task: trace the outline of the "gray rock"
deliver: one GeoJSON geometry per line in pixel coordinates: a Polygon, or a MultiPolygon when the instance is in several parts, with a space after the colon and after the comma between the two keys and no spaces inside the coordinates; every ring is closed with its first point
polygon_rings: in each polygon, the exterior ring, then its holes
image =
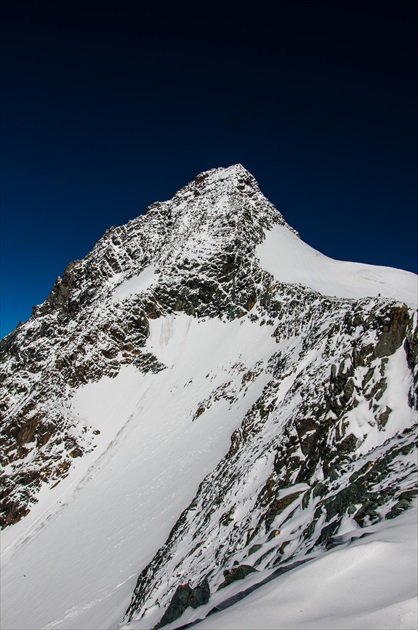
{"type": "Polygon", "coordinates": [[[243,564],[236,567],[231,570],[224,570],[224,582],[220,586],[218,590],[223,588],[238,580],[242,580],[248,575],[253,572],[256,572],[256,569],[250,565],[243,564]]]}
{"type": "Polygon", "coordinates": [[[210,596],[210,592],[208,580],[205,578],[200,584],[193,589],[188,583],[178,586],[172,598],[170,603],[161,620],[154,629],[156,630],[178,619],[189,606],[195,609],[204,604],[208,603],[210,596]]]}

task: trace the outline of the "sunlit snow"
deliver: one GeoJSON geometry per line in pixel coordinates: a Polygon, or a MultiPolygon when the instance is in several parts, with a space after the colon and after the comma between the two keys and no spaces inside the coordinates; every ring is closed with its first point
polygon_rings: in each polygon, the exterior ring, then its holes
{"type": "Polygon", "coordinates": [[[218,385],[228,380],[228,367],[239,362],[248,369],[274,347],[271,330],[254,325],[246,318],[225,324],[215,319],[202,322],[184,315],[152,321],[150,347],[168,367],[160,373],[143,375],[132,367],[124,367],[115,379],[106,378],[79,389],[74,398],[74,411],[81,421],[101,431],[96,451],[76,461],[73,473],[52,490],[47,490],[25,519],[2,533],[2,619],[4,627],[17,629],[112,628],[120,621],[129,603],[139,570],[147,563],[165,540],[177,517],[192,499],[203,476],[211,471],[228,449],[230,436],[240,423],[243,411],[251,406],[260,394],[268,375],[260,376],[232,410],[222,399],[193,423],[192,418],[200,402],[218,385]],[[48,607],[44,594],[48,592],[48,607]]]}
{"type": "Polygon", "coordinates": [[[406,271],[385,267],[335,260],[320,253],[305,243],[284,225],[275,225],[271,230],[266,232],[266,237],[263,243],[257,247],[256,254],[260,260],[261,267],[273,275],[276,280],[286,283],[299,283],[304,286],[309,287],[325,295],[347,298],[375,297],[379,296],[401,300],[411,306],[416,306],[418,302],[418,275],[406,271]]]}

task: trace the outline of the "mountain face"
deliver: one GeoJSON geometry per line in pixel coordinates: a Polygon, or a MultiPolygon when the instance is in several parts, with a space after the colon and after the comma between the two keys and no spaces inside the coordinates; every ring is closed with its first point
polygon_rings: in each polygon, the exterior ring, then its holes
{"type": "Polygon", "coordinates": [[[331,260],[306,245],[261,192],[255,179],[240,165],[204,172],[167,202],[151,204],[146,213],[124,226],[111,228],[84,259],[70,264],[44,303],[33,309],[32,317],[1,342],[1,522],[3,530],[5,625],[11,628],[110,628],[120,624],[128,628],[180,627],[217,611],[239,593],[366,532],[369,527],[391,521],[411,506],[418,491],[417,474],[418,342],[416,276],[403,271],[331,260]],[[23,599],[15,584],[23,574],[27,588],[23,599]],[[48,591],[50,605],[38,605],[48,591]]]}

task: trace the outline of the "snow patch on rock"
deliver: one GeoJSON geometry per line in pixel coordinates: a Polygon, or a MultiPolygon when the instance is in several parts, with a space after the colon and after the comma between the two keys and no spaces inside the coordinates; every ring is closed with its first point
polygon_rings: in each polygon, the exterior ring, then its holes
{"type": "Polygon", "coordinates": [[[114,291],[112,301],[117,302],[121,301],[127,298],[140,293],[146,291],[152,287],[155,281],[155,265],[149,265],[142,270],[139,274],[128,279],[122,282],[114,291]]]}

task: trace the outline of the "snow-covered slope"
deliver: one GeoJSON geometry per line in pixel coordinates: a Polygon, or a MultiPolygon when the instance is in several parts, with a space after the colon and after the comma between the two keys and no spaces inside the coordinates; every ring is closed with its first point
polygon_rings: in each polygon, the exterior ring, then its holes
{"type": "Polygon", "coordinates": [[[256,251],[263,269],[271,273],[275,279],[285,283],[297,283],[323,294],[346,298],[376,297],[381,296],[402,301],[416,308],[418,303],[418,279],[416,274],[391,268],[334,260],[313,249],[283,225],[276,225],[266,233],[266,238],[256,251]]]}
{"type": "MultiPolygon", "coordinates": [[[[325,630],[373,628],[377,630],[384,628],[416,628],[418,623],[417,580],[416,562],[417,554],[417,516],[415,508],[402,515],[395,521],[382,523],[346,534],[338,548],[322,554],[276,578],[253,592],[244,600],[196,625],[197,629],[248,630],[261,627],[266,630],[321,629],[325,630]]],[[[187,619],[192,620],[191,608],[187,619]]],[[[194,616],[198,617],[200,611],[194,611],[194,616]]]]}
{"type": "MultiPolygon", "coordinates": [[[[156,374],[142,374],[131,366],[124,367],[114,379],[108,377],[80,388],[73,399],[74,411],[81,423],[101,431],[96,452],[79,459],[75,470],[52,491],[46,508],[42,497],[25,519],[2,533],[3,550],[2,595],[8,606],[3,610],[5,627],[26,628],[106,627],[120,620],[128,606],[139,568],[152,559],[152,552],[161,546],[178,516],[193,498],[203,477],[213,469],[228,449],[231,433],[239,426],[242,410],[238,407],[234,413],[228,414],[228,401],[220,401],[219,408],[197,422],[192,421],[199,402],[224,385],[230,367],[239,360],[240,370],[249,369],[266,353],[266,346],[275,342],[247,320],[223,324],[217,319],[204,323],[184,315],[156,320],[151,330],[150,343],[160,352],[168,368],[156,374]],[[26,591],[26,607],[21,610],[22,591],[16,588],[16,578],[26,591]],[[47,592],[49,603],[46,607],[41,594],[47,592]]],[[[245,409],[256,400],[266,379],[261,378],[240,404],[245,409]]]]}
{"type": "MultiPolygon", "coordinates": [[[[288,588],[289,597],[297,598],[296,584],[334,570],[342,557],[355,568],[341,580],[341,588],[357,575],[354,560],[365,548],[361,534],[371,531],[370,563],[376,562],[382,540],[402,539],[402,554],[411,552],[410,530],[417,513],[409,509],[417,493],[416,408],[417,353],[416,276],[402,271],[330,260],[304,244],[260,191],[256,181],[241,165],[200,174],[170,201],[154,204],[138,219],[108,232],[84,260],[71,263],[45,303],[1,344],[2,478],[2,628],[151,628],[160,624],[173,629],[212,614],[202,627],[238,627],[248,609],[248,627],[314,627],[319,605],[324,623],[344,618],[348,627],[379,627],[381,598],[367,607],[359,602],[350,622],[343,607],[324,608],[318,595],[311,595],[316,606],[299,619],[296,608],[288,608],[281,626],[274,626],[276,589],[288,588]],[[216,611],[264,580],[271,580],[222,614],[216,611]],[[267,612],[253,625],[260,597],[267,612]]],[[[414,608],[401,602],[416,592],[412,560],[405,571],[405,588],[395,590],[385,583],[394,620],[396,606],[403,610],[399,627],[409,627],[414,608]]],[[[363,575],[375,578],[370,565],[363,575]]]]}

